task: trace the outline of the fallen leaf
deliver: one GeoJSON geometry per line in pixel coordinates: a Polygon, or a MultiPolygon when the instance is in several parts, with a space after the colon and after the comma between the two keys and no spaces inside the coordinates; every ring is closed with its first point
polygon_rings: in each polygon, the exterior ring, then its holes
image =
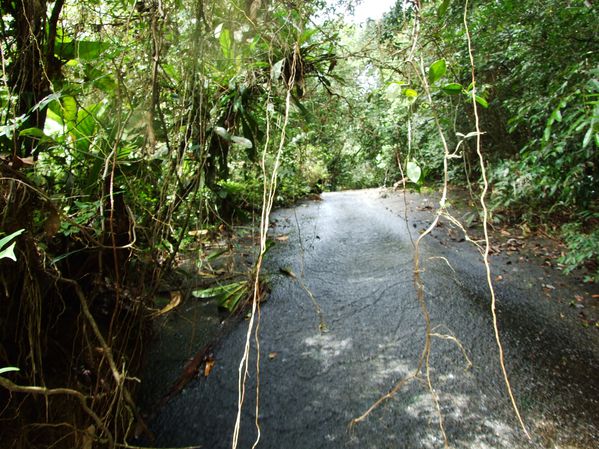
{"type": "Polygon", "coordinates": [[[497,277],[496,275],[495,281],[501,281],[503,280],[503,276],[499,275],[497,277]]]}
{"type": "Polygon", "coordinates": [[[270,360],[271,360],[275,359],[278,355],[278,353],[276,352],[270,352],[268,356],[270,360]]]}
{"type": "Polygon", "coordinates": [[[281,235],[274,238],[278,241],[282,241],[280,242],[288,241],[289,239],[289,235],[281,235]]]}
{"type": "Polygon", "coordinates": [[[288,267],[280,267],[279,270],[282,274],[286,274],[285,275],[295,279],[297,277],[293,271],[288,267]]]}
{"type": "Polygon", "coordinates": [[[215,361],[210,355],[206,360],[204,368],[204,377],[208,377],[213,369],[215,364],[215,361]]]}
{"type": "Polygon", "coordinates": [[[170,293],[170,300],[169,304],[164,307],[159,311],[154,314],[154,318],[165,314],[177,307],[180,303],[182,298],[182,295],[180,291],[173,291],[171,292],[170,293]]]}
{"type": "Polygon", "coordinates": [[[96,430],[94,425],[91,425],[85,429],[82,436],[81,446],[81,449],[92,449],[96,438],[96,430]]]}

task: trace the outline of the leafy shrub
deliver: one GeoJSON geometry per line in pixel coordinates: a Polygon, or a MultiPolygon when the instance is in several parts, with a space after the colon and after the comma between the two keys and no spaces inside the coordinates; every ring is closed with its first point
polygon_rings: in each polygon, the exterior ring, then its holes
{"type": "Polygon", "coordinates": [[[570,223],[562,226],[562,232],[568,247],[568,253],[560,258],[559,262],[565,265],[564,272],[568,273],[577,268],[585,266],[591,269],[591,273],[585,277],[585,281],[599,282],[599,227],[588,233],[582,232],[582,227],[580,223],[570,223]]]}

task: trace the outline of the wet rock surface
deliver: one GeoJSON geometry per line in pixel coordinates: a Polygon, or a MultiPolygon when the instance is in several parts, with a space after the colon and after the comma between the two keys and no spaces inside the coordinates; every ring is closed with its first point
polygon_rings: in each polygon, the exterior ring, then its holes
{"type": "MultiPolygon", "coordinates": [[[[383,197],[376,190],[324,194],[322,199],[275,213],[272,235],[278,243],[270,250],[265,271],[269,274],[272,292],[262,307],[259,332],[260,368],[256,373],[256,342],[252,343],[251,371],[242,416],[240,448],[250,448],[256,438],[256,382],[259,378],[259,418],[261,437],[259,447],[292,449],[331,448],[443,448],[438,415],[425,382],[413,380],[361,422],[349,428],[351,420],[361,415],[383,394],[414,371],[424,344],[424,322],[413,284],[413,250],[411,239],[415,240],[432,212],[414,210],[407,224],[404,220],[403,200],[396,195],[383,197]],[[323,313],[320,318],[306,290],[310,291],[323,313]],[[327,328],[322,332],[321,317],[327,328]]],[[[547,300],[543,269],[531,264],[507,264],[503,255],[493,256],[493,277],[497,279],[498,313],[507,366],[518,403],[534,441],[528,442],[518,427],[499,368],[484,271],[478,252],[469,243],[430,238],[422,244],[423,279],[434,332],[455,336],[474,364],[470,370],[458,345],[450,339],[433,338],[430,361],[431,377],[439,400],[450,446],[460,448],[589,448],[599,439],[599,337],[595,329],[582,327],[574,309],[566,303],[547,300]]],[[[248,325],[245,320],[214,347],[214,367],[208,376],[195,378],[183,391],[158,410],[150,423],[158,447],[195,446],[213,448],[230,448],[238,401],[238,370],[248,325]]],[[[573,286],[552,280],[551,295],[574,296],[573,286]]],[[[177,373],[182,364],[162,367],[177,373]]]]}

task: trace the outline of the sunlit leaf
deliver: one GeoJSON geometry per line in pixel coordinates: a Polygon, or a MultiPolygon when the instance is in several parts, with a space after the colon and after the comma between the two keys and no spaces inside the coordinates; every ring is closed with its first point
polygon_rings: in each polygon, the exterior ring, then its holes
{"type": "Polygon", "coordinates": [[[219,136],[227,140],[231,140],[231,136],[224,127],[214,127],[214,132],[219,136]]]}
{"type": "Polygon", "coordinates": [[[59,99],[62,95],[62,93],[60,92],[56,92],[47,96],[35,105],[32,109],[32,111],[35,111],[39,109],[42,109],[52,102],[59,99]]]}
{"type": "Polygon", "coordinates": [[[223,56],[227,59],[231,58],[232,54],[232,40],[230,31],[227,29],[223,29],[220,33],[219,40],[220,45],[223,56]]]}
{"type": "Polygon", "coordinates": [[[447,69],[445,60],[441,59],[436,61],[430,66],[428,75],[429,81],[432,85],[434,83],[445,75],[447,69]]]}
{"type": "Polygon", "coordinates": [[[410,98],[414,98],[418,97],[418,93],[416,90],[408,88],[403,91],[404,95],[410,98]]]}
{"type": "MultiPolygon", "coordinates": [[[[0,251],[5,246],[12,240],[23,233],[25,229],[22,229],[0,239],[0,251]]],[[[12,250],[14,248],[14,243],[10,246],[12,247],[7,248],[0,253],[0,259],[4,257],[8,257],[11,258],[16,261],[16,258],[14,257],[14,253],[12,250]],[[5,253],[6,251],[6,254],[12,254],[12,258],[8,255],[4,255],[5,253]],[[8,252],[8,250],[12,251],[8,252]]]]}
{"type": "Polygon", "coordinates": [[[418,183],[420,179],[421,175],[421,170],[420,166],[416,163],[412,161],[411,161],[407,163],[406,171],[407,175],[407,176],[410,181],[414,183],[418,183]]]}
{"type": "Polygon", "coordinates": [[[248,139],[244,137],[238,136],[232,136],[230,140],[234,143],[246,149],[251,149],[253,146],[252,142],[248,139]]]}
{"type": "Polygon", "coordinates": [[[271,80],[274,81],[278,80],[281,75],[283,66],[285,59],[281,59],[281,60],[272,65],[271,72],[271,80]]]}
{"type": "Polygon", "coordinates": [[[9,247],[1,251],[0,252],[0,259],[2,259],[7,258],[12,260],[15,261],[17,260],[15,255],[14,252],[15,243],[12,243],[9,247]]]}

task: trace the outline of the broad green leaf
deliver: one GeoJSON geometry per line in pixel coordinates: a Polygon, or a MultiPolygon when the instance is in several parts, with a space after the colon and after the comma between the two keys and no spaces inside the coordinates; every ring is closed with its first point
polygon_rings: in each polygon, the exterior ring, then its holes
{"type": "Polygon", "coordinates": [[[407,170],[406,168],[407,175],[410,181],[417,184],[420,179],[421,175],[421,169],[418,164],[412,161],[411,161],[407,163],[407,170]]]}
{"type": "Polygon", "coordinates": [[[213,298],[218,296],[232,294],[236,292],[240,288],[246,285],[245,281],[239,282],[198,290],[194,290],[192,293],[193,297],[205,299],[208,298],[213,298]]]}
{"type": "Polygon", "coordinates": [[[488,108],[489,105],[486,99],[477,95],[475,95],[475,99],[477,103],[478,103],[485,108],[488,108]]]}
{"type": "Polygon", "coordinates": [[[438,17],[441,18],[445,15],[450,4],[450,0],[443,0],[439,7],[438,6],[437,13],[438,17]]]}
{"type": "Polygon", "coordinates": [[[9,372],[13,372],[20,371],[20,369],[16,367],[3,367],[5,368],[0,368],[0,374],[3,374],[9,372]]]}
{"type": "Polygon", "coordinates": [[[446,72],[446,64],[445,60],[441,59],[436,61],[430,66],[428,75],[429,81],[432,84],[444,76],[446,72]]]}
{"type": "Polygon", "coordinates": [[[219,41],[222,53],[225,59],[230,59],[232,55],[232,43],[231,34],[228,29],[222,29],[219,37],[219,41]]]}
{"type": "Polygon", "coordinates": [[[444,93],[452,95],[460,94],[463,90],[463,86],[461,84],[457,83],[450,83],[445,85],[441,88],[444,93]]]}
{"type": "Polygon", "coordinates": [[[233,312],[238,306],[240,301],[248,291],[244,288],[228,296],[219,301],[218,302],[219,306],[224,308],[228,310],[229,312],[233,312]]]}
{"type": "Polygon", "coordinates": [[[71,60],[75,59],[86,60],[91,60],[96,59],[105,51],[111,47],[111,44],[106,42],[92,41],[73,41],[67,42],[57,41],[55,47],[55,53],[61,60],[71,60]]]}
{"type": "Polygon", "coordinates": [[[404,95],[410,98],[415,98],[418,96],[418,92],[416,90],[408,88],[403,91],[404,95]]]}
{"type": "Polygon", "coordinates": [[[34,127],[31,128],[28,128],[21,131],[20,131],[19,135],[23,137],[29,137],[40,138],[46,137],[44,133],[41,129],[34,127]]]}
{"type": "Polygon", "coordinates": [[[68,124],[69,126],[74,128],[76,126],[77,116],[77,103],[74,97],[70,96],[64,96],[61,98],[62,112],[62,116],[63,122],[68,124]]]}

